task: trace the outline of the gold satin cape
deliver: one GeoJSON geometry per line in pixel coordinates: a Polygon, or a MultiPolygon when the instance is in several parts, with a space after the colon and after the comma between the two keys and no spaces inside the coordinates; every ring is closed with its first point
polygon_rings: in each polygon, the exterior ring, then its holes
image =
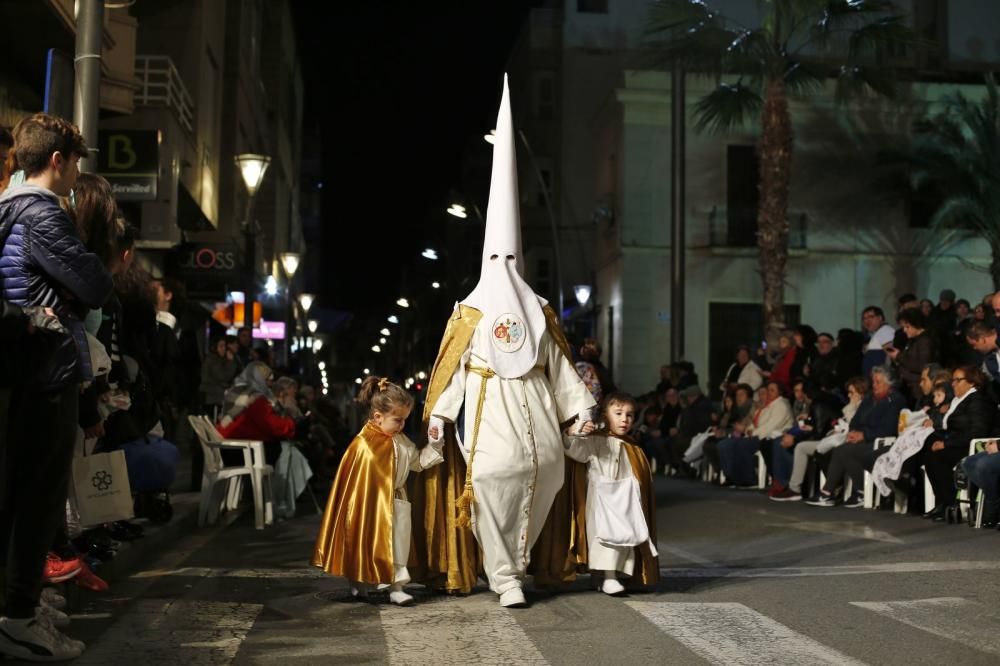
{"type": "Polygon", "coordinates": [[[338,469],[322,520],[311,563],[331,574],[345,577],[352,581],[374,584],[392,584],[394,580],[393,535],[393,504],[396,459],[393,439],[371,423],[367,423],[348,447],[338,469]]]}
{"type": "MultiPolygon", "coordinates": [[[[409,569],[414,580],[451,593],[470,593],[483,569],[481,554],[471,530],[457,526],[456,500],[463,494],[466,469],[465,461],[455,439],[454,424],[447,424],[445,429],[444,464],[410,476],[410,496],[413,508],[413,548],[410,559],[409,569]]],[[[549,585],[574,580],[578,566],[586,566],[586,542],[583,531],[586,493],[586,465],[567,459],[566,480],[554,502],[542,531],[532,551],[530,570],[538,584],[549,585]]],[[[460,304],[448,322],[430,378],[423,416],[422,432],[425,436],[433,407],[453,376],[469,344],[482,315],[480,311],[460,304]]],[[[572,359],[571,351],[553,310],[547,305],[544,309],[548,332],[567,358],[572,359]]]]}
{"type": "MultiPolygon", "coordinates": [[[[638,480],[640,489],[640,499],[650,538],[653,543],[657,543],[656,524],[655,495],[653,484],[652,472],[645,454],[639,446],[629,441],[622,440],[622,445],[631,465],[634,476],[638,480]]],[[[632,577],[629,581],[629,587],[652,586],[659,582],[660,576],[658,557],[653,556],[648,542],[636,547],[635,558],[635,564],[632,577]]]]}

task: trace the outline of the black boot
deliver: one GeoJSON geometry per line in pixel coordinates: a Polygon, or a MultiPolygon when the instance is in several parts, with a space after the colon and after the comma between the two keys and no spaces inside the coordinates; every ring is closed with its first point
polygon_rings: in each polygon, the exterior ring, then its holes
{"type": "Polygon", "coordinates": [[[932,510],[924,514],[922,518],[937,521],[944,521],[947,508],[945,505],[936,505],[932,510]]]}
{"type": "Polygon", "coordinates": [[[981,528],[996,528],[1000,522],[1000,500],[984,500],[981,528]]]}

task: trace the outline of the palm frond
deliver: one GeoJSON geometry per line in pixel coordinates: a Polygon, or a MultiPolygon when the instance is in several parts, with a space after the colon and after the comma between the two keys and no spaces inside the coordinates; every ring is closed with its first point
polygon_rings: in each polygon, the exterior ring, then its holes
{"type": "Polygon", "coordinates": [[[900,53],[906,49],[922,42],[905,23],[905,17],[898,15],[893,15],[880,18],[856,28],[850,33],[848,41],[848,58],[850,62],[866,62],[885,63],[888,56],[894,53],[900,53]]]}
{"type": "Polygon", "coordinates": [[[825,86],[826,80],[829,76],[829,68],[815,63],[801,60],[793,60],[788,62],[787,69],[782,73],[786,89],[790,95],[804,96],[808,94],[821,91],[825,86]]]}
{"type": "Polygon", "coordinates": [[[840,104],[851,98],[875,95],[880,95],[891,99],[895,97],[897,93],[894,74],[884,68],[875,66],[843,65],[837,73],[835,97],[840,104]]]}
{"type": "Polygon", "coordinates": [[[714,133],[720,133],[740,128],[756,117],[764,103],[760,92],[740,82],[733,84],[723,83],[700,99],[695,106],[695,127],[698,132],[708,131],[714,133]]]}

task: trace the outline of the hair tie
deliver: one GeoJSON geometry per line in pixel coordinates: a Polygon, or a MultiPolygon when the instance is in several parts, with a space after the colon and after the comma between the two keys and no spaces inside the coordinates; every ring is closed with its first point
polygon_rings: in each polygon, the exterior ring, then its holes
{"type": "Polygon", "coordinates": [[[380,392],[385,391],[390,383],[389,378],[384,377],[379,380],[378,387],[380,392]]]}

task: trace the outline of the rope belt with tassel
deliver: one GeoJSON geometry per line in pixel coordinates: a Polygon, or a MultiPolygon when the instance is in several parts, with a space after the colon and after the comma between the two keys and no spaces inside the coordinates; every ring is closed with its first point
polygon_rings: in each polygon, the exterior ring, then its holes
{"type": "Polygon", "coordinates": [[[472,468],[475,455],[482,416],[482,412],[486,395],[487,381],[496,375],[495,371],[487,367],[483,368],[469,365],[468,368],[469,372],[479,375],[481,380],[474,423],[472,439],[463,492],[456,502],[458,513],[456,524],[460,527],[471,528],[471,507],[475,500],[472,483],[472,468]]]}

